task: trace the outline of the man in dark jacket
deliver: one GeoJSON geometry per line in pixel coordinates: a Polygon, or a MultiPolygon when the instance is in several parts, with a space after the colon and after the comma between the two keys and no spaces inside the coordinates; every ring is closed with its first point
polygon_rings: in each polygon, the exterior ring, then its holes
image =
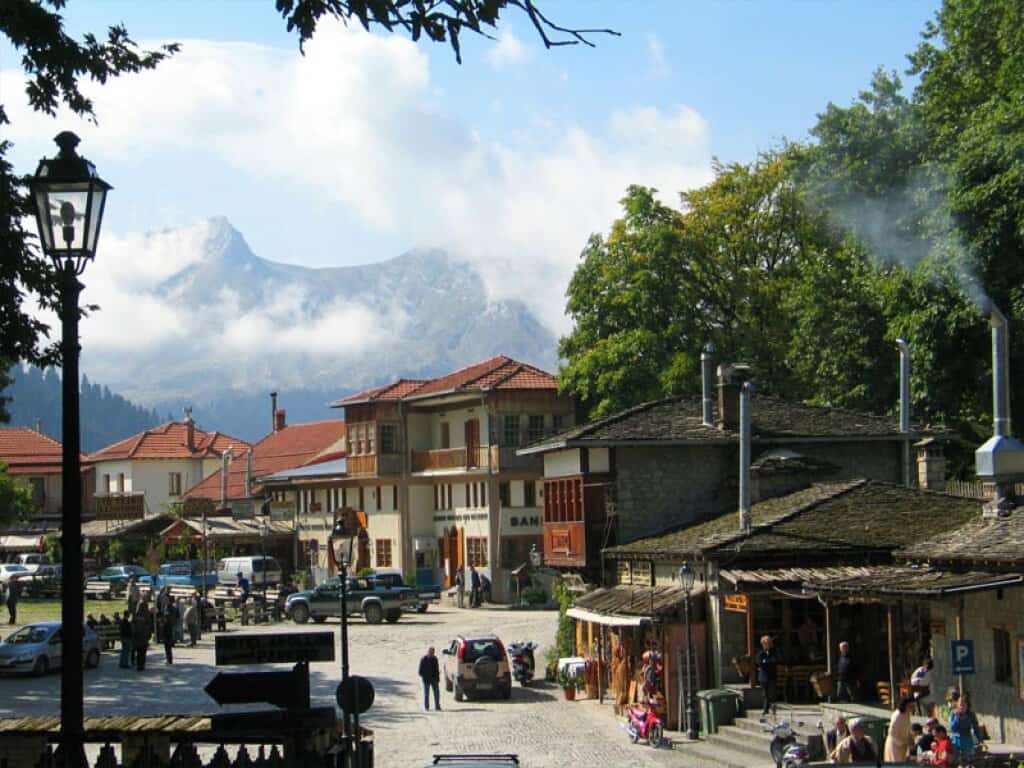
{"type": "Polygon", "coordinates": [[[839,645],[840,656],[837,663],[837,696],[840,701],[854,701],[856,697],[856,690],[859,680],[857,666],[850,652],[850,644],[846,641],[841,641],[839,645]]]}
{"type": "Polygon", "coordinates": [[[162,615],[158,620],[162,622],[162,641],[164,646],[166,663],[169,665],[173,664],[173,650],[175,639],[175,634],[179,613],[179,609],[175,603],[171,600],[167,605],[162,615]]]}
{"type": "Polygon", "coordinates": [[[139,606],[132,624],[132,644],[136,662],[137,671],[144,671],[149,642],[153,633],[153,620],[147,603],[143,603],[139,606]]]}
{"type": "Polygon", "coordinates": [[[470,584],[471,588],[470,597],[470,607],[473,608],[480,606],[481,601],[480,597],[481,585],[480,575],[474,566],[470,566],[470,584]]]}
{"type": "Polygon", "coordinates": [[[434,647],[429,647],[425,656],[421,657],[418,673],[423,683],[424,701],[424,708],[429,711],[430,693],[432,688],[436,711],[440,710],[439,695],[439,685],[440,675],[439,664],[434,647]]]}
{"type": "Polygon", "coordinates": [[[17,609],[20,587],[14,579],[8,584],[7,591],[7,598],[6,603],[9,614],[9,624],[16,624],[17,618],[17,609]]]}
{"type": "Polygon", "coordinates": [[[764,701],[762,714],[767,715],[776,701],[776,689],[778,658],[770,636],[764,635],[761,639],[761,650],[755,655],[755,663],[757,670],[758,682],[764,693],[764,701]]]}

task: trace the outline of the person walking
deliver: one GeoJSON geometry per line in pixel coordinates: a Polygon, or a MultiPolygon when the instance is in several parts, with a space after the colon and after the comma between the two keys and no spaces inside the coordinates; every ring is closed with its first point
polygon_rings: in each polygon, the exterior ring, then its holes
{"type": "Polygon", "coordinates": [[[119,668],[129,669],[134,661],[133,644],[133,634],[132,621],[130,616],[127,612],[121,617],[117,617],[121,647],[119,662],[119,668]]]}
{"type": "Polygon", "coordinates": [[[761,648],[755,656],[755,662],[757,670],[758,683],[763,690],[763,704],[762,715],[766,716],[773,709],[776,699],[776,692],[778,657],[770,636],[765,635],[760,638],[761,648]]]}
{"type": "Polygon", "coordinates": [[[889,730],[884,743],[883,762],[902,763],[908,760],[914,742],[911,728],[912,722],[911,711],[916,701],[910,695],[900,699],[891,716],[889,730]]]}
{"type": "Polygon", "coordinates": [[[475,567],[476,566],[470,566],[470,583],[471,587],[470,600],[470,608],[477,608],[480,604],[480,591],[481,585],[480,576],[475,567]]]}
{"type": "Polygon", "coordinates": [[[141,601],[141,594],[134,576],[129,579],[127,602],[127,616],[134,618],[137,614],[138,607],[141,601]]]}
{"type": "Polygon", "coordinates": [[[240,591],[239,604],[239,609],[241,613],[241,622],[243,626],[248,625],[248,607],[247,603],[250,591],[250,581],[244,576],[242,572],[237,572],[237,585],[240,591]]]}
{"type": "Polygon", "coordinates": [[[144,672],[148,647],[153,631],[153,624],[149,607],[144,603],[139,606],[132,624],[132,644],[135,657],[137,671],[144,672]]]}
{"type": "Polygon", "coordinates": [[[840,655],[837,665],[837,694],[839,701],[851,702],[856,700],[855,689],[858,683],[858,676],[856,663],[850,652],[850,644],[846,641],[841,641],[838,646],[840,655]]]}
{"type": "Polygon", "coordinates": [[[184,613],[184,622],[189,635],[189,643],[190,647],[196,647],[201,631],[200,626],[200,607],[199,609],[198,599],[188,605],[184,613]]]}
{"type": "Polygon", "coordinates": [[[956,753],[961,759],[969,757],[974,753],[976,743],[980,743],[984,740],[976,714],[970,708],[970,699],[968,693],[962,693],[950,715],[949,728],[949,734],[951,742],[956,749],[956,753]]]}
{"type": "Polygon", "coordinates": [[[8,583],[7,590],[7,597],[6,604],[9,614],[9,619],[8,623],[12,625],[17,623],[17,606],[19,597],[20,587],[15,580],[8,583]]]}
{"type": "Polygon", "coordinates": [[[455,577],[457,608],[464,608],[465,578],[464,569],[460,567],[456,570],[455,577]]]}
{"type": "Polygon", "coordinates": [[[428,712],[430,708],[430,691],[432,690],[436,710],[440,710],[439,695],[439,685],[440,675],[439,664],[434,647],[429,647],[426,654],[421,658],[418,673],[423,683],[424,707],[428,712]]]}
{"type": "Polygon", "coordinates": [[[172,601],[167,606],[161,618],[163,625],[162,635],[165,654],[165,660],[168,665],[173,665],[173,652],[179,615],[178,611],[177,604],[172,601]]]}

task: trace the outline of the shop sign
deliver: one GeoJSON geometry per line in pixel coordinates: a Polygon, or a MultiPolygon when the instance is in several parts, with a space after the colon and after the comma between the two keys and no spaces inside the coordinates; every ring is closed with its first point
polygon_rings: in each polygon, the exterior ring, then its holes
{"type": "Polygon", "coordinates": [[[142,519],[144,515],[144,493],[133,493],[132,494],[98,495],[94,497],[96,520],[121,520],[142,519]]]}
{"type": "Polygon", "coordinates": [[[502,535],[539,535],[542,531],[542,519],[540,513],[524,512],[520,513],[514,512],[502,511],[502,535]]]}
{"type": "Polygon", "coordinates": [[[433,522],[438,523],[463,522],[486,520],[488,519],[488,513],[484,512],[476,513],[457,513],[437,514],[433,516],[433,522]]]}
{"type": "Polygon", "coordinates": [[[728,611],[746,613],[749,605],[749,599],[747,595],[743,594],[733,594],[723,596],[723,607],[728,611]]]}
{"type": "Polygon", "coordinates": [[[292,520],[295,510],[294,504],[287,502],[271,502],[269,509],[271,522],[286,522],[292,520]]]}
{"type": "Polygon", "coordinates": [[[251,519],[254,517],[254,503],[250,500],[233,500],[231,503],[232,518],[236,520],[251,519]]]}

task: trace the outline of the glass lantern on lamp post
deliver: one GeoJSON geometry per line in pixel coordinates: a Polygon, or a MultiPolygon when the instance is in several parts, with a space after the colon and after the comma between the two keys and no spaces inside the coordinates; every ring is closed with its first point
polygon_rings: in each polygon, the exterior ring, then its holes
{"type": "Polygon", "coordinates": [[[64,596],[61,612],[63,638],[61,674],[61,749],[64,765],[75,768],[84,766],[83,622],[84,607],[81,599],[84,585],[82,561],[79,390],[79,296],[82,286],[77,278],[94,258],[109,185],[99,177],[93,164],[77,154],[76,149],[81,140],[73,133],[66,131],[54,138],[60,150],[55,158],[41,159],[30,185],[42,250],[51,259],[60,279],[59,315],[62,323],[62,512],[61,535],[64,596]]]}
{"type": "Polygon", "coordinates": [[[684,562],[678,571],[680,585],[684,595],[685,628],[687,648],[686,679],[686,712],[688,735],[690,739],[696,740],[699,736],[696,713],[696,695],[693,671],[694,655],[690,616],[690,605],[691,593],[696,583],[696,574],[690,567],[688,562],[684,562]]]}

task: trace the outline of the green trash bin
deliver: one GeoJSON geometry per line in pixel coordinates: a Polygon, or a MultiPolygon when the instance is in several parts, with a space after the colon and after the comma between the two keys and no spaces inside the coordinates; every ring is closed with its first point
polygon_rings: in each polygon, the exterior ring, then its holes
{"type": "Polygon", "coordinates": [[[734,691],[729,689],[709,689],[697,692],[697,696],[700,706],[700,712],[702,731],[706,734],[714,734],[723,726],[733,724],[741,704],[738,694],[734,691]]]}

